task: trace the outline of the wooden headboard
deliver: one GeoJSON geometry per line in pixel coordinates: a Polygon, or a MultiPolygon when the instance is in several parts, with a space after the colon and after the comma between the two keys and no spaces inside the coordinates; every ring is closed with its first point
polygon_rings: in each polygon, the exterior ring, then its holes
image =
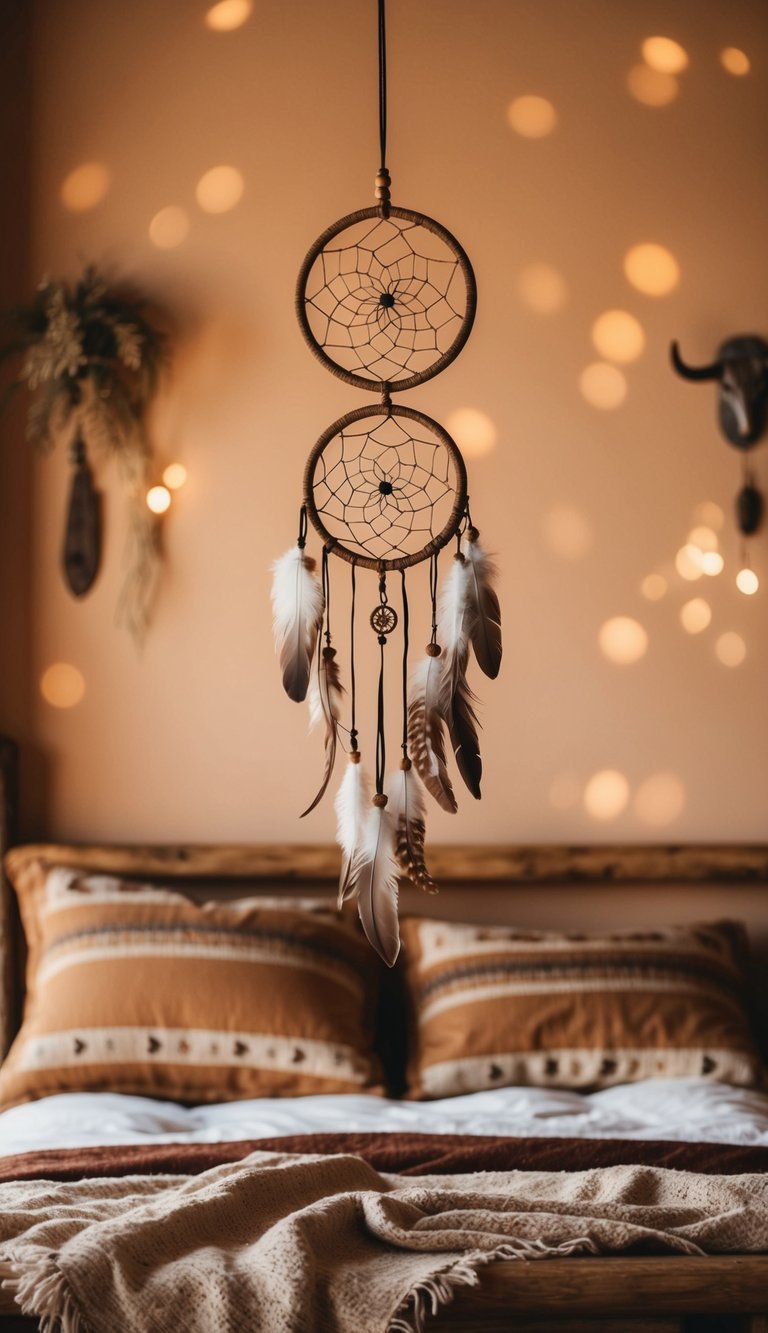
{"type": "MultiPolygon", "coordinates": [[[[768,965],[768,845],[600,846],[442,846],[430,847],[430,868],[441,887],[439,895],[424,895],[405,885],[401,895],[401,911],[448,919],[516,924],[525,928],[601,930],[730,918],[746,922],[751,938],[755,1025],[764,1047],[768,1050],[768,991],[762,982],[768,965]]],[[[6,866],[13,875],[30,858],[130,877],[175,882],[197,896],[230,895],[250,886],[255,892],[330,893],[339,873],[339,850],[328,845],[234,845],[102,846],[37,844],[12,848],[6,855],[6,866]]],[[[23,946],[15,914],[8,909],[0,921],[0,969],[9,988],[16,983],[23,946]]]]}

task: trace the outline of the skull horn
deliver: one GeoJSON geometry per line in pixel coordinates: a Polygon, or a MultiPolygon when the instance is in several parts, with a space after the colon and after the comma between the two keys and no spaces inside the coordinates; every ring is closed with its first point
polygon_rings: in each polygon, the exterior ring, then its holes
{"type": "Polygon", "coordinates": [[[693,367],[688,365],[682,360],[677,342],[673,341],[670,346],[672,365],[680,376],[689,380],[699,381],[719,379],[722,373],[723,367],[722,361],[717,361],[701,367],[693,367]]]}

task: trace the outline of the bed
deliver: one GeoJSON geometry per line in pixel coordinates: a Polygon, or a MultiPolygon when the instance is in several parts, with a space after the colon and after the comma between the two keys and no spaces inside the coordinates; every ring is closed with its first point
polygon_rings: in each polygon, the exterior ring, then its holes
{"type": "MultiPolygon", "coordinates": [[[[140,1171],[158,1174],[224,1170],[254,1148],[271,1153],[358,1154],[375,1169],[446,1180],[477,1171],[566,1172],[631,1164],[696,1173],[716,1170],[740,1179],[768,1170],[768,1096],[753,1089],[691,1076],[617,1083],[599,1090],[508,1085],[420,1101],[357,1093],[250,1098],[190,1105],[188,1099],[138,1096],[126,1091],[62,1092],[17,1105],[0,1116],[0,1179],[117,1180],[140,1171]]],[[[525,931],[556,923],[574,933],[588,916],[611,929],[630,925],[646,932],[662,923],[738,918],[751,928],[754,1023],[764,1034],[766,993],[759,981],[768,960],[768,914],[765,909],[768,847],[436,848],[432,856],[441,894],[428,900],[404,890],[402,912],[449,921],[512,922],[525,931]],[[626,902],[632,902],[632,921],[626,922],[626,902]]],[[[762,1333],[768,1328],[768,1256],[753,1254],[636,1254],[501,1261],[482,1267],[477,1287],[461,1287],[427,1321],[427,1328],[490,1332],[503,1329],[624,1330],[744,1330],[762,1333]]],[[[325,846],[72,847],[46,844],[12,849],[7,864],[17,880],[22,867],[34,863],[167,886],[179,885],[195,900],[280,896],[308,906],[327,898],[339,873],[336,852],[325,846]]],[[[13,896],[4,882],[2,906],[5,1045],[19,1024],[21,939],[13,896]]],[[[388,1031],[401,1028],[397,978],[389,975],[381,1001],[388,1031]]],[[[9,1332],[36,1327],[3,1291],[0,1326],[9,1332]]],[[[403,1054],[389,1049],[385,1059],[395,1069],[403,1054]]]]}

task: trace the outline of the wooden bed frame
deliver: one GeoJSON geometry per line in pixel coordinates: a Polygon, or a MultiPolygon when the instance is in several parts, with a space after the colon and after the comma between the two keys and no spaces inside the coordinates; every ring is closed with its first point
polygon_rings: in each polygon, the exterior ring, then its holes
{"type": "MultiPolygon", "coordinates": [[[[768,960],[768,845],[753,846],[617,847],[433,847],[430,867],[444,890],[436,899],[403,890],[403,910],[456,919],[511,921],[542,926],[584,921],[586,899],[594,919],[607,926],[729,917],[747,920],[753,939],[756,975],[764,978],[768,960]]],[[[479,1288],[460,1290],[453,1304],[427,1324],[429,1328],[477,1333],[585,1333],[589,1330],[625,1333],[768,1333],[768,1255],[693,1257],[615,1257],[506,1262],[490,1266],[481,1273],[479,1288]]],[[[257,892],[327,890],[338,875],[337,851],[326,846],[251,846],[81,847],[44,844],[9,852],[9,865],[33,853],[53,863],[184,883],[199,891],[238,892],[248,882],[257,892]]],[[[4,1036],[10,1036],[19,1013],[11,994],[17,981],[21,943],[11,895],[3,882],[0,904],[0,963],[6,1007],[4,1036]]],[[[37,1322],[11,1314],[14,1306],[0,1291],[0,1333],[29,1332],[37,1322]]],[[[7,785],[12,779],[0,745],[0,765],[7,785]]],[[[764,980],[758,990],[766,1000],[764,980]]],[[[0,832],[9,827],[6,814],[0,832]]]]}

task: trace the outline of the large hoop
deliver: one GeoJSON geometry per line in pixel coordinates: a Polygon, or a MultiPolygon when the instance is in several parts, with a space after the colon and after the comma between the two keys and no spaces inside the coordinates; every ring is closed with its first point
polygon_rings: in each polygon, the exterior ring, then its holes
{"type": "Polygon", "coordinates": [[[349,214],[330,226],[308,251],[297,280],[296,311],[301,329],[311,351],[331,372],[349,384],[364,390],[379,386],[398,393],[431,379],[454,360],[470,335],[476,311],[476,282],[469,258],[455,237],[435,219],[407,209],[373,207],[349,214]],[[351,232],[346,245],[330,245],[347,231],[351,232]],[[375,222],[369,230],[359,224],[375,222]]]}

